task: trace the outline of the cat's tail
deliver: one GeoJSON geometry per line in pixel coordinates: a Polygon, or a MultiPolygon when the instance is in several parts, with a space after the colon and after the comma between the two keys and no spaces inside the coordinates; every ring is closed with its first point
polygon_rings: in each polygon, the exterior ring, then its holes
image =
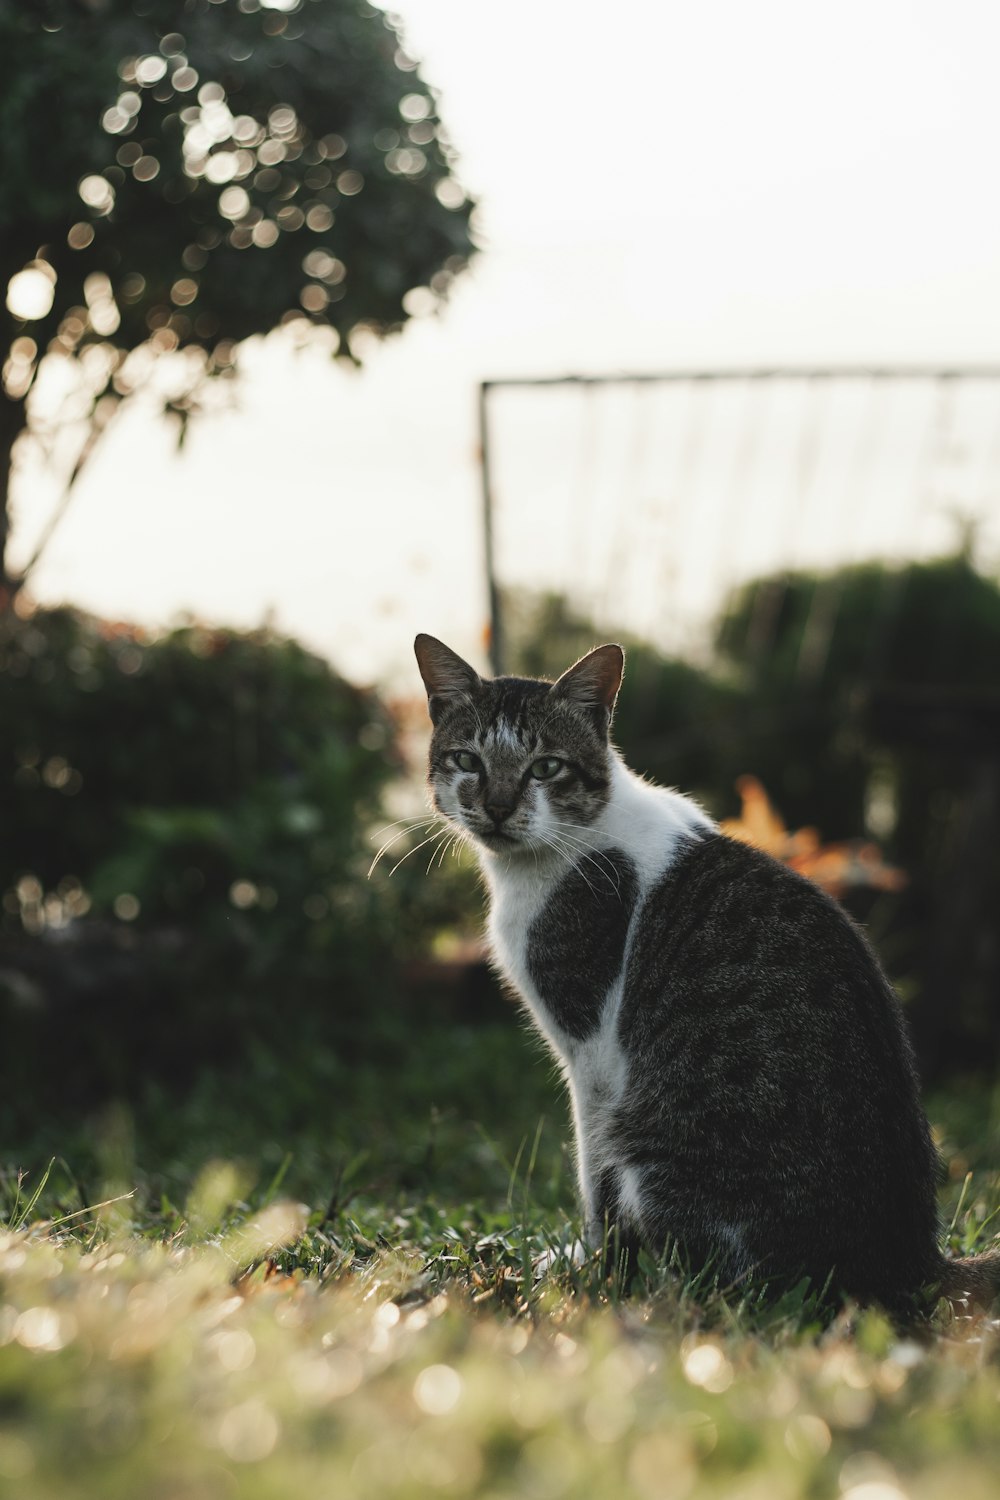
{"type": "Polygon", "coordinates": [[[972,1303],[987,1311],[1000,1295],[1000,1250],[993,1250],[962,1258],[942,1258],[940,1286],[940,1295],[946,1297],[951,1301],[972,1303]]]}

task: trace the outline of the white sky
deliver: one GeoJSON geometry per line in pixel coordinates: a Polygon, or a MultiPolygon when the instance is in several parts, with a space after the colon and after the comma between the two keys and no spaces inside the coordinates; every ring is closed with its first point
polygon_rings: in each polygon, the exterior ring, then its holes
{"type": "MultiPolygon", "coordinates": [[[[1000,199],[995,182],[1000,123],[1000,10],[993,0],[846,0],[824,8],[792,0],[637,0],[619,8],[551,0],[400,0],[409,47],[442,94],[442,113],[463,156],[463,179],[480,198],[484,252],[443,316],[411,324],[401,338],[372,352],[361,376],[337,368],[316,351],[295,355],[274,338],[249,350],[239,409],[200,420],[179,455],[168,432],[140,412],[123,419],[82,480],[72,508],[33,583],[37,598],[69,600],[112,617],[162,623],[186,609],[211,620],[250,626],[271,614],[353,676],[406,678],[413,633],[428,629],[480,662],[484,601],[474,419],[476,381],[501,375],[783,362],[1000,360],[1000,199]]],[[[25,557],[57,490],[55,478],[31,470],[18,488],[14,560],[25,557]]]]}

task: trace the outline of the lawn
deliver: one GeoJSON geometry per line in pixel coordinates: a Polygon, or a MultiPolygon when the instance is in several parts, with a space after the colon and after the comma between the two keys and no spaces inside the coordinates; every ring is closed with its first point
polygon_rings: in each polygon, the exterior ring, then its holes
{"type": "MultiPolygon", "coordinates": [[[[159,1081],[84,1121],[20,1108],[4,1127],[0,1264],[0,1493],[24,1500],[182,1500],[448,1496],[759,1500],[848,1496],[850,1500],[994,1500],[1000,1476],[1000,1322],[944,1317],[922,1336],[894,1331],[879,1315],[849,1310],[825,1329],[800,1295],[769,1305],[759,1292],[692,1284],[676,1266],[646,1263],[629,1298],[603,1283],[597,1267],[559,1261],[538,1280],[535,1257],[570,1242],[576,1229],[565,1108],[546,1062],[508,1014],[476,1023],[387,1015],[362,1045],[239,1051],[229,1066],[200,1071],[178,1091],[159,1081]]],[[[989,1243],[1000,1206],[1000,1095],[969,1089],[931,1100],[931,1113],[950,1168],[941,1203],[955,1249],[989,1243]]]]}

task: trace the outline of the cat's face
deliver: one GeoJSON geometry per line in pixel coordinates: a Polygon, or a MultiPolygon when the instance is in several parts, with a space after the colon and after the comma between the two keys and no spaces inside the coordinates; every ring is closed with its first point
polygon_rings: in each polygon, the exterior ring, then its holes
{"type": "Polygon", "coordinates": [[[414,643],[434,726],[430,749],[429,780],[436,808],[491,853],[512,856],[549,850],[571,856],[587,844],[586,829],[599,814],[609,797],[609,723],[623,669],[623,653],[617,645],[602,646],[581,660],[555,683],[509,677],[484,680],[464,661],[432,636],[420,635],[414,643]]]}

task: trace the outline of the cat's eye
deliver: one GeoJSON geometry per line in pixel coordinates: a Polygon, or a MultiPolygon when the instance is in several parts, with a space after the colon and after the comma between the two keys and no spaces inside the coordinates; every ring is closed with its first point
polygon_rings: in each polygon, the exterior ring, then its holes
{"type": "Polygon", "coordinates": [[[530,774],[534,779],[545,780],[550,779],[556,775],[563,765],[562,761],[555,757],[541,757],[530,766],[530,774]]]}
{"type": "Polygon", "coordinates": [[[474,753],[463,750],[452,751],[453,760],[459,769],[468,772],[478,772],[482,766],[480,758],[474,753]]]}

